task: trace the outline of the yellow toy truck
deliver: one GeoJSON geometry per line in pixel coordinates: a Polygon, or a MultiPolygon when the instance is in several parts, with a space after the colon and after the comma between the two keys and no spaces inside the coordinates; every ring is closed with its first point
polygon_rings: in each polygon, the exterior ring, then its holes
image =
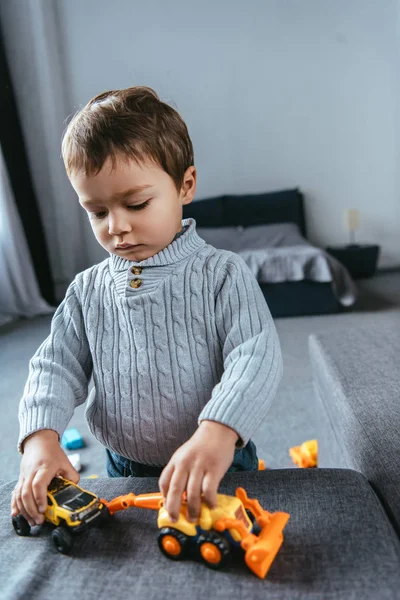
{"type": "Polygon", "coordinates": [[[158,541],[159,547],[163,554],[173,560],[181,560],[194,551],[195,555],[209,567],[215,569],[225,566],[229,559],[232,547],[239,546],[245,551],[245,561],[250,570],[261,578],[265,577],[283,541],[282,533],[290,515],[283,512],[270,513],[262,508],[257,500],[248,498],[244,488],[237,488],[235,496],[217,494],[217,508],[211,509],[205,502],[201,503],[200,515],[196,523],[190,522],[187,517],[187,502],[184,495],[178,520],[173,523],[163,505],[163,496],[159,493],[136,495],[132,493],[118,497],[106,503],[110,514],[133,506],[158,510],[158,526],[159,530],[158,541]],[[252,515],[260,530],[257,535],[254,531],[254,523],[248,514],[252,515]]]}
{"type": "MultiPolygon", "coordinates": [[[[45,512],[45,520],[56,526],[52,533],[53,542],[60,553],[69,553],[73,545],[72,534],[84,531],[88,526],[101,521],[109,516],[107,505],[94,494],[83,489],[69,480],[59,477],[54,477],[49,486],[47,494],[47,508],[45,512]]],[[[12,523],[17,535],[26,536],[30,534],[31,527],[22,514],[12,518],[12,523]]]]}

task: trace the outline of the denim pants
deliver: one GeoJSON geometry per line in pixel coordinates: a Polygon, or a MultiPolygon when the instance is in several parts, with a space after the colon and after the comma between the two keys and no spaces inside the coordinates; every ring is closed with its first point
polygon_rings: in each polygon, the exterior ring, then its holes
{"type": "MultiPolygon", "coordinates": [[[[159,477],[164,467],[154,466],[137,463],[118,454],[106,448],[107,464],[107,472],[109,477],[159,477]]],[[[235,451],[234,459],[231,466],[227,472],[250,471],[258,471],[258,459],[255,444],[250,440],[247,445],[242,448],[235,451]]]]}

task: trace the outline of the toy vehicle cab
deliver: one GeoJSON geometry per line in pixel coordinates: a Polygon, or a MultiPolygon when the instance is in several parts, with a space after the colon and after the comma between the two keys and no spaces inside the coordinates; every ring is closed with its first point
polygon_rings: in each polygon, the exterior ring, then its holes
{"type": "MultiPolygon", "coordinates": [[[[94,494],[83,489],[72,482],[61,477],[55,477],[48,486],[47,499],[47,507],[44,516],[46,520],[57,527],[52,533],[53,540],[58,551],[68,553],[72,547],[72,533],[81,532],[94,522],[99,522],[109,514],[106,504],[94,494]]],[[[17,534],[25,536],[30,534],[30,525],[21,514],[12,519],[13,526],[17,534]]]]}

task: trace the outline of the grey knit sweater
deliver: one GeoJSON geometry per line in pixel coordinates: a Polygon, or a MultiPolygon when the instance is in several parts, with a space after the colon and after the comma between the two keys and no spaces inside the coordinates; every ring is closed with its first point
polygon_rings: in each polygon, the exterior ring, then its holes
{"type": "Polygon", "coordinates": [[[242,259],[236,254],[212,247],[198,236],[194,219],[183,220],[184,233],[158,254],[139,263],[132,262],[115,255],[77,275],[53,318],[51,332],[31,360],[28,380],[20,404],[20,427],[19,450],[25,437],[37,430],[45,428],[54,429],[61,436],[72,416],[75,407],[87,401],[85,415],[91,432],[102,444],[125,457],[144,464],[163,466],[168,462],[173,452],[189,438],[202,420],[217,421],[234,429],[245,444],[264,419],[274,397],[282,372],[280,345],[272,318],[259,286],[242,259]],[[94,386],[88,397],[88,384],[92,375],[94,386]]]}

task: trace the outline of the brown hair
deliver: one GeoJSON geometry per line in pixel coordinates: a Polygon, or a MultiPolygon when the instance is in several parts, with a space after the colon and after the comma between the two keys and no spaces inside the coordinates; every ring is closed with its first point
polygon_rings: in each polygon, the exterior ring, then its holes
{"type": "Polygon", "coordinates": [[[176,110],[160,100],[155,91],[148,87],[136,86],[125,89],[108,91],[95,97],[72,118],[64,133],[62,143],[62,155],[68,176],[81,170],[90,175],[96,175],[101,169],[108,157],[115,168],[117,156],[133,159],[139,163],[149,158],[161,167],[173,180],[178,191],[180,191],[186,169],[194,164],[193,146],[185,123],[176,110]]]}

